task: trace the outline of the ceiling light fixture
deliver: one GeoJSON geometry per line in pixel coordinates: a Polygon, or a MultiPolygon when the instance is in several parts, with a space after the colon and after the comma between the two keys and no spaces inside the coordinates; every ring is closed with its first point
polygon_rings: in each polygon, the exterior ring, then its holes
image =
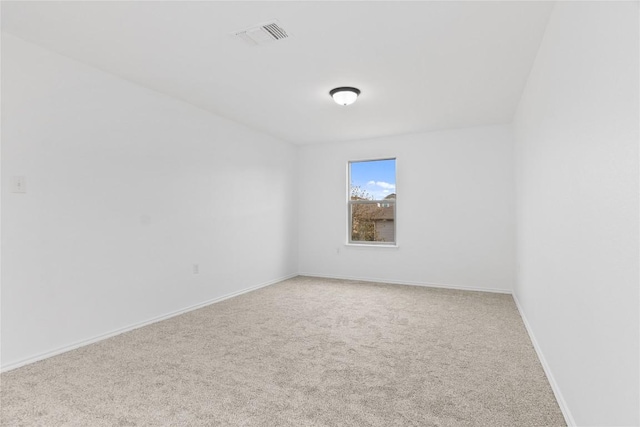
{"type": "Polygon", "coordinates": [[[361,93],[359,89],[352,87],[337,87],[339,88],[332,89],[329,93],[337,104],[346,106],[351,104],[355,102],[359,95],[361,93]]]}

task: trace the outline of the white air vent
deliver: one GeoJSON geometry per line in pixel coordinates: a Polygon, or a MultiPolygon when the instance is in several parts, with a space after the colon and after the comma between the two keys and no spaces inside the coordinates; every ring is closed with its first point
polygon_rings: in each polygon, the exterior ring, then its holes
{"type": "Polygon", "coordinates": [[[249,28],[233,32],[233,35],[238,37],[250,45],[260,45],[290,37],[287,33],[276,20],[272,20],[272,21],[249,28]]]}

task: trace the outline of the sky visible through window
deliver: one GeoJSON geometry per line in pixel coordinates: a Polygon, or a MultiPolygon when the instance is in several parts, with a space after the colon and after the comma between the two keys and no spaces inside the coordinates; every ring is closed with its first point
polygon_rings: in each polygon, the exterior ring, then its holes
{"type": "Polygon", "coordinates": [[[389,195],[396,192],[396,176],[395,159],[388,159],[386,160],[381,160],[354,162],[350,163],[350,171],[351,187],[357,186],[373,197],[376,201],[383,199],[389,195]]]}

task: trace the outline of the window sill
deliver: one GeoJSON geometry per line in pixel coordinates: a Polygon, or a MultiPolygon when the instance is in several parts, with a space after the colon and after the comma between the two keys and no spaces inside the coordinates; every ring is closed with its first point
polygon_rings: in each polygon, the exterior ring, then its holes
{"type": "Polygon", "coordinates": [[[400,247],[396,244],[365,244],[349,243],[345,243],[345,247],[350,248],[376,248],[391,249],[395,250],[399,248],[400,247]]]}

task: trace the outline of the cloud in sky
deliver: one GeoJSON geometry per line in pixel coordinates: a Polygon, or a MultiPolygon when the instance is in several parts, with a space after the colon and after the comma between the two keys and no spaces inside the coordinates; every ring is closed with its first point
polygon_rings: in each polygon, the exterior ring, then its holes
{"type": "Polygon", "coordinates": [[[374,185],[382,188],[386,190],[395,190],[395,185],[382,181],[370,181],[366,184],[372,186],[374,185]]]}

